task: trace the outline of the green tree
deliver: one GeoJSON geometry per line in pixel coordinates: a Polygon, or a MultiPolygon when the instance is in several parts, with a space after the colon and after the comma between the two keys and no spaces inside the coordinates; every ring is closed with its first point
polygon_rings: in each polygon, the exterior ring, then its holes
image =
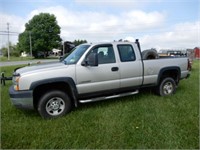
{"type": "Polygon", "coordinates": [[[76,45],[75,46],[81,45],[79,44],[87,43],[87,40],[81,40],[77,39],[79,40],[75,40],[72,42],[76,45]]]}
{"type": "Polygon", "coordinates": [[[18,46],[20,50],[21,51],[25,51],[29,53],[30,53],[30,40],[31,38],[32,52],[34,57],[38,57],[38,53],[43,53],[45,58],[48,54],[48,52],[55,48],[59,47],[61,43],[60,32],[60,27],[57,23],[56,18],[53,14],[45,13],[40,13],[39,15],[35,15],[29,22],[25,24],[25,31],[19,35],[19,41],[18,46]]]}
{"type": "Polygon", "coordinates": [[[4,47],[2,47],[1,50],[4,57],[7,57],[8,55],[8,48],[4,47]]]}
{"type": "MultiPolygon", "coordinates": [[[[10,55],[11,56],[19,57],[20,56],[20,52],[17,48],[17,45],[13,45],[10,41],[9,45],[10,55]]],[[[3,54],[3,56],[8,57],[8,47],[2,47],[1,50],[3,54]]]]}

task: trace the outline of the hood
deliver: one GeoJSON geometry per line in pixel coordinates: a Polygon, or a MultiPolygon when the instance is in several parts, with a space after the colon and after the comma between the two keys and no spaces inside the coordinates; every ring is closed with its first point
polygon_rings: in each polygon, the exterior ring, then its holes
{"type": "Polygon", "coordinates": [[[66,65],[61,62],[52,62],[50,63],[38,64],[36,65],[28,66],[21,68],[17,69],[15,72],[16,74],[20,74],[20,75],[28,73],[34,73],[42,71],[50,70],[54,70],[60,68],[62,68],[64,65],[66,68],[66,65]]]}

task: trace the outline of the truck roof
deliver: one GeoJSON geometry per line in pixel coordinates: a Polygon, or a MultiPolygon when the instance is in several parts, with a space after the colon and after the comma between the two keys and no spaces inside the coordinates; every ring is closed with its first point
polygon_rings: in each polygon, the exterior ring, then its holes
{"type": "Polygon", "coordinates": [[[90,45],[91,46],[101,44],[110,44],[114,45],[119,44],[135,44],[135,42],[131,42],[119,41],[121,42],[117,41],[118,42],[99,42],[89,43],[85,43],[81,45],[90,45]]]}

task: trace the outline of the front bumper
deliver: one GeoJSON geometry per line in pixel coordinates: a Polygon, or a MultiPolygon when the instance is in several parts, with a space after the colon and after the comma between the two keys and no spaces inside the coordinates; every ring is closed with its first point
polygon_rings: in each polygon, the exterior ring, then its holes
{"type": "Polygon", "coordinates": [[[22,109],[34,109],[33,102],[33,91],[15,91],[13,86],[12,85],[9,89],[9,93],[11,100],[12,104],[16,107],[22,109]]]}

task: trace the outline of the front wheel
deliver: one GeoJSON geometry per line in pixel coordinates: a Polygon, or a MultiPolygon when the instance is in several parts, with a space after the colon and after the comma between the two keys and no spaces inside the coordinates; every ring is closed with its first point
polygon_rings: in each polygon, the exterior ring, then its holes
{"type": "Polygon", "coordinates": [[[61,91],[56,90],[52,90],[52,91],[46,93],[41,97],[39,102],[38,105],[38,111],[39,113],[42,117],[47,119],[54,118],[62,116],[71,111],[71,101],[68,95],[65,93],[61,91]]]}
{"type": "Polygon", "coordinates": [[[173,78],[169,77],[165,78],[161,81],[161,82],[157,88],[157,93],[161,96],[168,96],[174,94],[176,91],[176,84],[173,78]]]}

